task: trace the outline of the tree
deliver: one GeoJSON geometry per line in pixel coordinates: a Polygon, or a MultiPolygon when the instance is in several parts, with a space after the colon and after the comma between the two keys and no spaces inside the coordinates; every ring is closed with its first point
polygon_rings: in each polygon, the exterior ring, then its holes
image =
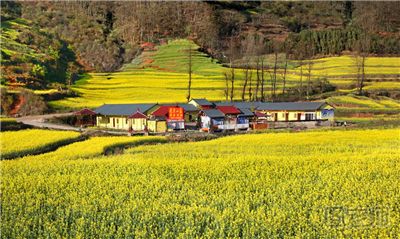
{"type": "Polygon", "coordinates": [[[225,100],[228,101],[229,95],[229,84],[230,78],[228,74],[229,74],[228,72],[224,72],[223,74],[225,79],[225,87],[224,92],[225,100]]]}
{"type": "Polygon", "coordinates": [[[307,80],[306,97],[308,101],[310,95],[311,79],[311,74],[313,63],[311,59],[310,58],[307,62],[307,80]]]}
{"type": "Polygon", "coordinates": [[[245,97],[246,89],[248,83],[249,77],[249,68],[250,68],[249,64],[249,60],[247,60],[247,62],[244,71],[243,69],[244,75],[244,81],[242,90],[242,94],[241,97],[242,101],[245,101],[245,97]]]}
{"type": "Polygon", "coordinates": [[[232,103],[234,96],[234,90],[235,74],[235,70],[232,66],[230,69],[231,69],[231,89],[230,100],[232,103]]]}
{"type": "Polygon", "coordinates": [[[252,75],[253,73],[250,69],[249,71],[249,75],[248,80],[249,84],[248,93],[249,97],[249,101],[253,101],[253,94],[252,89],[253,91],[252,86],[252,75]]]}
{"type": "Polygon", "coordinates": [[[261,101],[264,102],[265,100],[265,76],[264,57],[262,57],[261,60],[261,101]]]}
{"type": "Polygon", "coordinates": [[[188,52],[188,93],[186,98],[188,102],[190,101],[191,97],[191,92],[192,74],[192,45],[190,42],[187,50],[188,52]]]}
{"type": "Polygon", "coordinates": [[[286,86],[286,77],[287,71],[288,61],[287,56],[288,58],[286,51],[285,54],[285,62],[283,76],[282,75],[283,81],[282,93],[283,95],[285,94],[286,86]]]}

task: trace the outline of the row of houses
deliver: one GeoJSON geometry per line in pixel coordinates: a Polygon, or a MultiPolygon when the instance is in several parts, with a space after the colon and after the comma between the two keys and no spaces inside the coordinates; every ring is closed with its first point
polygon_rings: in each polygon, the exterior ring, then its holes
{"type": "Polygon", "coordinates": [[[97,127],[133,131],[162,132],[189,129],[199,129],[203,131],[233,131],[268,128],[269,124],[276,122],[329,122],[333,120],[335,108],[325,102],[281,102],[277,103],[261,102],[211,102],[205,99],[193,99],[187,103],[169,104],[105,104],[93,111],[86,109],[77,112],[78,115],[90,115],[96,119],[94,123],[97,127]]]}

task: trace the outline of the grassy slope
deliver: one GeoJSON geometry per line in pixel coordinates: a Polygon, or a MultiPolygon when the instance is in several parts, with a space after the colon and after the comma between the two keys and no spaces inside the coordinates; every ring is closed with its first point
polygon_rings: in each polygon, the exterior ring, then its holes
{"type": "MultiPolygon", "coordinates": [[[[80,108],[85,106],[90,107],[95,107],[105,103],[152,102],[184,102],[187,94],[187,67],[188,63],[186,50],[191,43],[194,50],[197,46],[186,40],[175,40],[166,45],[159,46],[157,50],[152,52],[145,52],[133,62],[124,66],[119,72],[109,73],[91,73],[76,83],[74,89],[82,96],[53,102],[53,106],[58,107],[80,108]]],[[[193,56],[193,70],[192,97],[205,97],[211,100],[220,100],[224,99],[223,91],[224,83],[223,73],[226,69],[204,54],[196,51],[193,56]]],[[[317,59],[313,62],[312,79],[325,77],[338,86],[340,91],[352,92],[350,85],[355,82],[354,60],[348,56],[317,59]]],[[[368,57],[366,71],[369,79],[366,83],[366,89],[400,89],[399,80],[400,57],[368,57]]],[[[297,62],[290,62],[291,67],[288,72],[288,87],[299,83],[300,77],[300,68],[297,62]]],[[[243,75],[243,70],[237,70],[236,93],[236,99],[240,97],[243,75]]],[[[281,74],[278,74],[278,92],[281,88],[281,74]]],[[[306,75],[302,80],[306,82],[306,75]]],[[[271,61],[270,56],[266,61],[271,61]]],[[[256,75],[253,74],[253,81],[256,75]]],[[[269,81],[269,74],[266,79],[269,81]]],[[[306,71],[304,66],[304,75],[306,71]]]]}
{"type": "Polygon", "coordinates": [[[336,238],[389,238],[400,233],[398,203],[400,199],[398,191],[400,166],[398,162],[399,150],[398,129],[333,131],[266,134],[233,136],[205,142],[144,146],[129,150],[128,154],[106,158],[63,160],[50,157],[39,160],[21,159],[2,163],[2,209],[3,215],[1,229],[5,238],[22,237],[63,237],[84,238],[88,237],[149,238],[194,238],[199,237],[222,238],[261,238],[282,237],[317,238],[321,237],[336,238]],[[390,209],[388,225],[383,227],[368,226],[351,228],[352,223],[360,222],[346,214],[346,226],[333,227],[325,216],[326,208],[339,206],[350,209],[378,208],[390,209]]]}

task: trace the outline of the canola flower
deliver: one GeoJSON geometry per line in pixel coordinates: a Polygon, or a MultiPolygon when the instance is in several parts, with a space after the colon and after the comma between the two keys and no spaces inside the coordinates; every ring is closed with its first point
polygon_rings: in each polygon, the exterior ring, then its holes
{"type": "Polygon", "coordinates": [[[209,141],[140,146],[130,149],[123,155],[97,157],[89,159],[61,160],[34,160],[18,159],[2,163],[2,218],[1,231],[4,238],[28,237],[33,238],[47,237],[54,238],[242,238],[395,238],[400,234],[399,191],[400,166],[399,162],[400,148],[399,127],[394,129],[323,131],[291,133],[273,133],[231,136],[209,141]],[[335,217],[326,216],[326,208],[367,209],[383,208],[388,211],[385,221],[369,217],[371,214],[362,214],[367,221],[361,224],[347,215],[342,223],[335,224],[335,217]]]}
{"type": "Polygon", "coordinates": [[[39,153],[49,148],[68,143],[73,141],[77,139],[80,135],[80,133],[67,131],[43,130],[39,129],[28,129],[30,130],[10,131],[4,132],[0,132],[1,146],[1,158],[3,159],[19,157],[30,154],[39,153]]]}

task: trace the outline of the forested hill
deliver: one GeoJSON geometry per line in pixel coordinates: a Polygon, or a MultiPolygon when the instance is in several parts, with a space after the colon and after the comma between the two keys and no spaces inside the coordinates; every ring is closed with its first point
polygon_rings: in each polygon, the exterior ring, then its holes
{"type": "Polygon", "coordinates": [[[81,70],[103,72],[114,71],[140,54],[143,43],[161,43],[174,38],[189,38],[194,40],[202,50],[223,62],[240,59],[249,55],[266,54],[273,52],[287,52],[290,58],[306,58],[314,56],[337,55],[347,51],[363,51],[369,54],[391,56],[400,54],[399,39],[400,21],[398,15],[400,8],[397,2],[265,2],[252,1],[246,2],[223,1],[219,2],[93,2],[86,1],[78,2],[10,2],[2,1],[2,48],[2,65],[20,66],[10,72],[3,70],[3,80],[13,74],[23,72],[29,79],[20,74],[16,79],[23,82],[35,82],[42,87],[53,82],[60,82],[66,85],[73,80],[73,76],[81,70]],[[29,51],[37,58],[21,57],[14,59],[11,48],[6,49],[9,44],[16,46],[26,45],[34,48],[29,51]],[[368,47],[360,47],[360,39],[367,43],[368,47]],[[6,31],[15,34],[7,37],[6,31]],[[59,72],[68,72],[67,76],[59,72]]]}

